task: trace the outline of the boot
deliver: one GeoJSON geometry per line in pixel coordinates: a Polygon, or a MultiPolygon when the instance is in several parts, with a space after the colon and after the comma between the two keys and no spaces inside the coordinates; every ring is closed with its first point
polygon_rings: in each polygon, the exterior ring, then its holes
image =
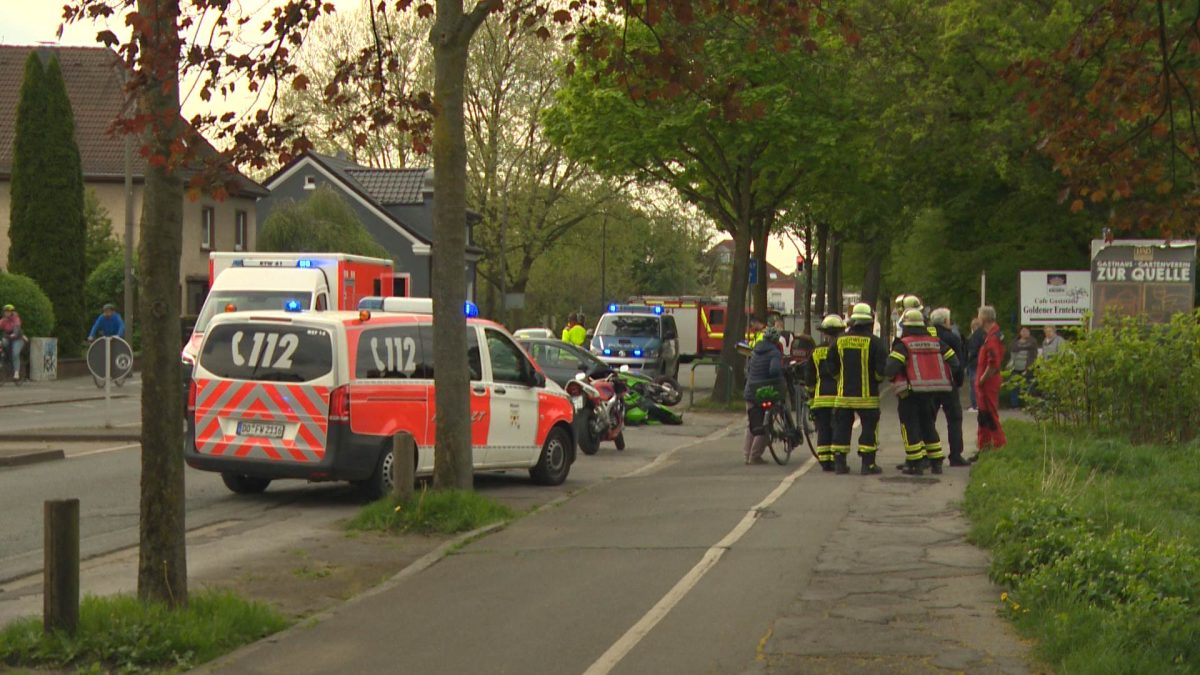
{"type": "Polygon", "coordinates": [[[826,472],[833,472],[835,469],[835,462],[832,460],[822,460],[820,463],[822,470],[826,472]]]}
{"type": "Polygon", "coordinates": [[[908,460],[900,471],[905,475],[918,476],[923,476],[923,466],[924,460],[908,460]]]}
{"type": "Polygon", "coordinates": [[[928,460],[930,468],[932,474],[937,475],[941,475],[943,472],[943,459],[939,458],[937,459],[932,459],[928,460]]]}
{"type": "Polygon", "coordinates": [[[882,470],[875,462],[875,452],[865,453],[861,455],[861,461],[862,463],[860,471],[861,475],[870,475],[881,474],[882,470]]]}
{"type": "Polygon", "coordinates": [[[957,455],[951,454],[949,458],[949,466],[954,467],[959,467],[970,466],[971,463],[962,456],[961,454],[957,455]]]}
{"type": "Polygon", "coordinates": [[[836,474],[849,474],[849,469],[847,463],[847,458],[846,454],[838,452],[835,456],[835,470],[836,474]]]}

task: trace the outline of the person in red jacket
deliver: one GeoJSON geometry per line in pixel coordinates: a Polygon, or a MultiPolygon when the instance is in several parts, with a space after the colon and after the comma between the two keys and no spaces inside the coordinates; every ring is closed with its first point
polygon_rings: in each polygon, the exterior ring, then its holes
{"type": "MultiPolygon", "coordinates": [[[[999,396],[1001,385],[1001,369],[1004,358],[1004,343],[996,319],[995,309],[991,306],[980,307],[978,316],[985,334],[985,339],[978,356],[977,367],[978,376],[975,383],[978,413],[977,447],[979,452],[1002,448],[1006,443],[1006,438],[999,418],[999,396]]],[[[979,457],[977,452],[973,459],[979,457]]]]}

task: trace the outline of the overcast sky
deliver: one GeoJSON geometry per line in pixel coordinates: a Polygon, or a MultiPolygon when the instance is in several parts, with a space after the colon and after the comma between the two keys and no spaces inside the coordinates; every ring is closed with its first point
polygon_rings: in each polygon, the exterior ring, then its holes
{"type": "MultiPolygon", "coordinates": [[[[89,23],[78,23],[67,27],[61,40],[57,39],[56,32],[61,21],[63,0],[0,0],[0,44],[36,44],[44,42],[70,46],[97,46],[95,34],[104,27],[89,23]]],[[[796,250],[792,243],[776,240],[769,245],[768,260],[788,274],[795,269],[796,250]]],[[[282,0],[241,0],[243,6],[264,8],[282,0]]],[[[360,6],[360,0],[334,0],[334,4],[343,11],[360,6]]],[[[115,21],[111,29],[120,36],[124,27],[123,22],[115,21]]]]}

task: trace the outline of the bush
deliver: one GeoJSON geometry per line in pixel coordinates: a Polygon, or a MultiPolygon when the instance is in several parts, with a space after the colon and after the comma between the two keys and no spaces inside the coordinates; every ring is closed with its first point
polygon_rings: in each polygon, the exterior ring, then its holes
{"type": "Polygon", "coordinates": [[[286,201],[276,206],[263,223],[257,242],[258,250],[266,252],[337,252],[387,258],[391,257],[387,250],[372,238],[352,208],[332,189],[323,185],[302,202],[286,201]]]}
{"type": "Polygon", "coordinates": [[[266,605],[243,600],[229,592],[201,592],[192,594],[186,607],[174,611],[162,604],[141,602],[131,596],[85,597],[81,603],[79,628],[74,636],[62,632],[44,633],[41,620],[32,618],[14,622],[0,631],[0,662],[13,666],[85,669],[93,671],[141,672],[147,669],[188,669],[287,627],[288,621],[266,605]]]}
{"type": "Polygon", "coordinates": [[[50,337],[55,324],[54,308],[50,300],[33,279],[23,275],[0,272],[0,305],[13,304],[22,321],[23,332],[29,337],[50,337]]]}
{"type": "Polygon", "coordinates": [[[1029,407],[1036,417],[1061,425],[1120,435],[1136,443],[1157,442],[1185,442],[1197,437],[1200,405],[1200,310],[1192,314],[1176,314],[1168,324],[1148,325],[1138,319],[1126,318],[1111,322],[1098,329],[1084,329],[1066,351],[1052,358],[1037,360],[1033,369],[1038,397],[1029,407]]]}
{"type": "Polygon", "coordinates": [[[469,531],[490,524],[509,520],[516,516],[512,509],[471,491],[443,490],[429,492],[423,490],[410,501],[402,504],[390,496],[366,506],[349,524],[351,530],[377,530],[393,532],[414,532],[424,534],[438,533],[449,534],[469,531]]]}

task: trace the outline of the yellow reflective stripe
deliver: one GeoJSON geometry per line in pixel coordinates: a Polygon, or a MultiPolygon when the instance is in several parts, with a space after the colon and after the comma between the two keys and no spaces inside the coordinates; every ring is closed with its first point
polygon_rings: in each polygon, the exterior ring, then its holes
{"type": "Polygon", "coordinates": [[[894,351],[889,354],[889,357],[898,361],[903,364],[906,363],[906,356],[894,351]]]}
{"type": "Polygon", "coordinates": [[[869,356],[870,352],[868,343],[867,347],[860,350],[860,394],[865,396],[870,393],[869,370],[869,356]]]}
{"type": "Polygon", "coordinates": [[[949,360],[951,358],[955,357],[956,355],[953,349],[951,348],[946,350],[946,352],[944,356],[945,360],[949,360]]]}

